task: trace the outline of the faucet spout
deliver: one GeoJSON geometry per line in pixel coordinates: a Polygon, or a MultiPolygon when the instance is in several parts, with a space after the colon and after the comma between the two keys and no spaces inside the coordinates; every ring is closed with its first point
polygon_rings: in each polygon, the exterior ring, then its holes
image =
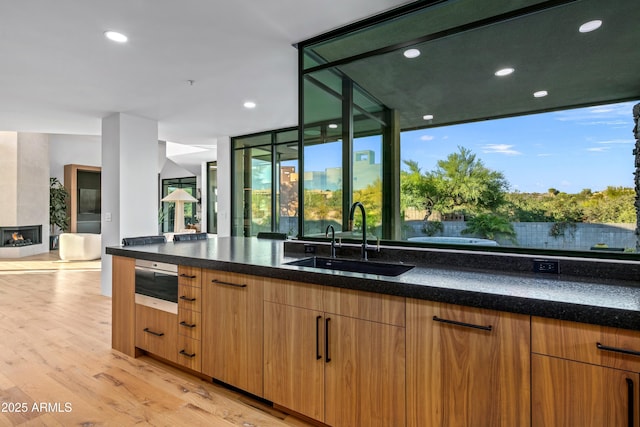
{"type": "Polygon", "coordinates": [[[367,244],[366,233],[366,214],[365,209],[361,202],[356,202],[351,205],[349,216],[349,225],[348,227],[349,231],[353,231],[353,224],[354,216],[356,208],[360,208],[362,215],[362,240],[361,257],[363,260],[367,260],[367,255],[366,248],[367,244]]]}
{"type": "Polygon", "coordinates": [[[334,259],[335,257],[336,259],[336,247],[335,234],[335,230],[333,226],[332,225],[328,225],[325,231],[325,237],[328,237],[329,233],[330,230],[331,232],[331,241],[330,258],[334,259]]]}

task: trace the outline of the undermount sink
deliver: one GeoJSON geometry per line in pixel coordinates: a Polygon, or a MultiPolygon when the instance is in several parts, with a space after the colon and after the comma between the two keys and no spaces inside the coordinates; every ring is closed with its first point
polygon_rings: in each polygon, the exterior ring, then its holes
{"type": "Polygon", "coordinates": [[[415,267],[413,265],[365,261],[319,257],[309,257],[285,263],[287,265],[309,267],[327,270],[343,271],[350,272],[371,274],[387,276],[398,276],[415,267]]]}

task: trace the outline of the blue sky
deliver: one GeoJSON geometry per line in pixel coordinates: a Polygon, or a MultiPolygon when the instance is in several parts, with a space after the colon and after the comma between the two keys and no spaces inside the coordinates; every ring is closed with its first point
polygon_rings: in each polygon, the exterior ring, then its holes
{"type": "MultiPolygon", "coordinates": [[[[530,192],[546,192],[550,187],[569,193],[576,193],[586,188],[596,191],[612,186],[633,187],[634,157],[632,153],[634,146],[632,109],[636,102],[621,103],[473,123],[405,132],[401,135],[401,158],[417,161],[422,171],[434,170],[437,161],[445,158],[462,146],[472,151],[488,168],[502,172],[509,183],[511,191],[530,192]]],[[[305,155],[305,171],[323,170],[327,167],[339,166],[339,153],[320,146],[305,155]]],[[[359,141],[359,148],[370,148],[379,153],[379,138],[374,138],[367,141],[359,141]]]]}

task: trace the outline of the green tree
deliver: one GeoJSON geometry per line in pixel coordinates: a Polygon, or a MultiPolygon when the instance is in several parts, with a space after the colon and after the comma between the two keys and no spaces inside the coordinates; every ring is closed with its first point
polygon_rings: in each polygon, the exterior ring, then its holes
{"type": "MultiPolygon", "coordinates": [[[[365,206],[367,218],[367,233],[370,235],[378,235],[377,230],[382,224],[382,182],[380,178],[377,178],[374,182],[363,189],[353,191],[353,202],[360,201],[365,206]]],[[[359,228],[361,227],[361,217],[357,215],[354,222],[354,227],[359,228]]]]}
{"type": "Polygon", "coordinates": [[[461,234],[468,234],[483,238],[494,240],[498,238],[504,238],[509,240],[515,244],[517,244],[516,237],[516,233],[511,223],[508,218],[490,213],[481,213],[470,218],[466,223],[466,228],[461,231],[461,234]]]}
{"type": "Polygon", "coordinates": [[[428,217],[432,210],[442,213],[447,213],[459,211],[474,214],[496,210],[506,202],[505,195],[508,188],[508,184],[503,174],[485,167],[482,161],[468,149],[458,146],[458,152],[448,155],[446,159],[438,161],[436,169],[432,172],[422,173],[416,161],[404,161],[409,171],[403,171],[401,178],[401,190],[404,207],[411,206],[421,209],[426,209],[428,217]]]}
{"type": "Polygon", "coordinates": [[[589,198],[583,202],[584,214],[584,218],[585,222],[600,223],[632,223],[636,222],[636,215],[634,203],[636,194],[633,188],[617,187],[608,186],[605,190],[591,194],[589,198]]]}

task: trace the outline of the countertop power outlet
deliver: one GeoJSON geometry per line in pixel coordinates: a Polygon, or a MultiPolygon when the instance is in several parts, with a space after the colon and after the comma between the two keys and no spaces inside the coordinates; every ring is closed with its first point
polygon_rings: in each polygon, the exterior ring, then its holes
{"type": "Polygon", "coordinates": [[[551,260],[544,260],[541,259],[533,261],[533,273],[544,273],[559,274],[559,261],[551,260]]]}
{"type": "Polygon", "coordinates": [[[316,246],[314,245],[305,244],[304,249],[305,254],[315,254],[316,252],[316,246]]]}

